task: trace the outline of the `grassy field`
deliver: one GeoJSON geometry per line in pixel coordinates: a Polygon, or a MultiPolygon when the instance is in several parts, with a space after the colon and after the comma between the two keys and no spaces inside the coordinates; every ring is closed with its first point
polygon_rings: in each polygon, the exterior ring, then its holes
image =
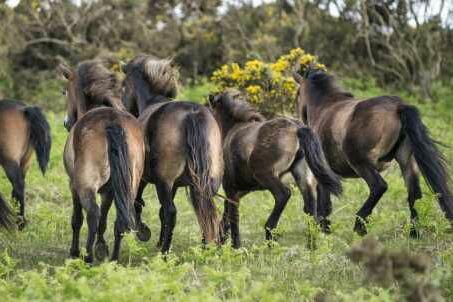
{"type": "MultiPolygon", "coordinates": [[[[144,220],[151,227],[152,237],[149,243],[138,243],[131,234],[126,236],[119,264],[105,262],[89,267],[80,260],[68,260],[71,232],[70,221],[71,201],[67,178],[62,164],[62,151],[67,134],[63,127],[63,114],[47,113],[53,132],[53,144],[50,167],[45,177],[39,174],[36,162],[27,177],[26,209],[29,223],[25,230],[11,235],[0,234],[0,301],[205,301],[228,300],[263,301],[401,301],[406,289],[396,281],[385,285],[368,280],[364,267],[351,262],[345,254],[355,242],[362,240],[352,230],[355,213],[369,193],[366,186],[361,180],[346,180],[344,194],[334,201],[332,235],[320,234],[313,226],[309,217],[303,214],[301,197],[296,188],[278,226],[279,241],[270,248],[264,240],[264,224],[274,203],[269,192],[258,192],[250,194],[242,200],[240,211],[243,248],[237,251],[228,247],[201,249],[198,224],[184,192],[181,188],[176,197],[178,213],[171,255],[165,261],[155,246],[159,230],[158,205],[154,188],[149,186],[144,197],[147,202],[144,213],[144,220]]],[[[393,166],[383,174],[389,185],[389,189],[375,209],[368,230],[389,250],[407,250],[414,254],[428,254],[431,259],[431,267],[426,275],[418,277],[439,289],[446,301],[453,300],[453,234],[448,232],[449,226],[441,213],[434,197],[423,182],[424,197],[416,203],[420,216],[421,239],[413,240],[408,237],[409,216],[404,185],[397,166],[393,166]]],[[[439,87],[440,101],[435,106],[417,103],[425,121],[434,136],[447,144],[453,143],[453,94],[446,88],[439,87]]],[[[385,93],[373,85],[363,81],[347,80],[344,84],[362,97],[385,93]]],[[[182,91],[183,98],[199,99],[210,85],[182,91]]],[[[0,190],[5,197],[10,197],[10,185],[2,173],[0,177],[0,190]]],[[[110,214],[107,238],[112,247],[114,210],[110,214]]],[[[453,149],[443,149],[451,164],[453,157],[453,149]]],[[[83,227],[81,244],[83,248],[86,237],[86,226],[83,227]]],[[[403,95],[410,103],[416,103],[414,99],[403,95]]],[[[218,201],[219,210],[223,203],[218,201]]]]}

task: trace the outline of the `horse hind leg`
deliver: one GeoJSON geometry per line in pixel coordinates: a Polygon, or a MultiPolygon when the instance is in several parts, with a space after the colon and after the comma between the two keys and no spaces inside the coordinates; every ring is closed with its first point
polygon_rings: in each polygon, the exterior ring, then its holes
{"type": "Polygon", "coordinates": [[[173,193],[172,186],[164,182],[156,183],[156,189],[159,200],[160,201],[163,213],[162,236],[162,245],[161,250],[163,254],[168,253],[170,248],[174,229],[176,221],[177,210],[173,200],[173,193]]]}
{"type": "Polygon", "coordinates": [[[366,165],[364,166],[359,166],[355,167],[357,174],[363,178],[366,182],[370,190],[369,196],[363,205],[360,209],[356,214],[357,216],[354,228],[355,232],[363,237],[367,233],[366,224],[367,217],[371,214],[374,208],[382,196],[386,191],[388,187],[384,179],[382,178],[377,170],[370,166],[366,165]]]}
{"type": "Polygon", "coordinates": [[[318,183],[317,188],[317,197],[318,195],[317,204],[317,214],[316,219],[320,226],[322,232],[327,234],[331,234],[331,223],[328,217],[329,217],[332,211],[331,193],[320,185],[318,183]]]}
{"type": "Polygon", "coordinates": [[[142,220],[141,216],[143,207],[145,206],[145,203],[143,199],[143,192],[147,185],[147,183],[141,180],[138,190],[136,198],[134,204],[136,216],[137,233],[137,237],[140,241],[145,242],[149,241],[151,237],[151,232],[149,228],[142,220]]]}
{"type": "MultiPolygon", "coordinates": [[[[160,234],[159,237],[158,241],[156,245],[158,247],[162,247],[164,237],[165,219],[164,212],[164,208],[161,204],[161,206],[159,210],[159,217],[161,224],[160,234]]],[[[172,199],[173,201],[177,191],[177,187],[175,186],[174,186],[172,192],[171,200],[172,199]]]]}
{"type": "Polygon", "coordinates": [[[94,259],[93,256],[93,248],[96,237],[96,233],[97,233],[100,215],[99,207],[96,203],[95,190],[83,190],[82,192],[78,192],[79,199],[82,206],[87,213],[88,235],[86,245],[86,250],[87,254],[85,257],[85,262],[92,263],[94,259]]]}
{"type": "Polygon", "coordinates": [[[275,200],[275,204],[273,209],[265,225],[265,236],[266,240],[274,240],[273,231],[276,227],[279,221],[281,215],[291,195],[290,189],[284,184],[281,181],[277,176],[271,175],[265,175],[261,176],[255,175],[260,184],[271,192],[275,200]]]}
{"type": "Polygon", "coordinates": [[[13,188],[12,193],[12,198],[18,201],[20,206],[18,218],[18,228],[23,229],[26,223],[25,214],[25,183],[24,174],[19,164],[13,161],[8,161],[4,166],[5,172],[8,178],[11,183],[13,188]]]}
{"type": "Polygon", "coordinates": [[[229,213],[229,207],[228,203],[230,202],[229,200],[225,200],[224,203],[224,210],[221,222],[220,223],[220,240],[221,244],[224,244],[228,238],[230,230],[229,213]]]}
{"type": "Polygon", "coordinates": [[[422,194],[420,186],[418,168],[409,146],[408,144],[404,144],[398,151],[395,158],[398,163],[402,173],[408,193],[408,204],[410,212],[411,221],[410,236],[413,238],[419,238],[420,236],[417,228],[418,216],[417,210],[415,208],[415,202],[422,197],[422,194]]]}
{"type": "Polygon", "coordinates": [[[80,256],[79,243],[80,230],[82,226],[83,222],[83,216],[82,207],[80,203],[80,201],[78,197],[77,192],[73,191],[72,190],[73,210],[71,222],[71,225],[73,233],[72,243],[70,251],[70,256],[73,258],[77,258],[80,256]]]}
{"type": "Polygon", "coordinates": [[[307,163],[303,160],[299,160],[293,164],[291,172],[296,183],[303,198],[304,204],[304,212],[309,215],[317,217],[317,207],[315,194],[316,188],[316,181],[313,175],[309,169],[307,163]]]}
{"type": "Polygon", "coordinates": [[[95,256],[97,260],[101,261],[108,257],[109,252],[108,250],[108,246],[104,237],[105,231],[106,231],[107,223],[108,213],[112,204],[113,199],[113,195],[111,191],[107,191],[101,195],[102,201],[100,209],[100,215],[98,228],[97,233],[97,239],[95,247],[95,256]]]}

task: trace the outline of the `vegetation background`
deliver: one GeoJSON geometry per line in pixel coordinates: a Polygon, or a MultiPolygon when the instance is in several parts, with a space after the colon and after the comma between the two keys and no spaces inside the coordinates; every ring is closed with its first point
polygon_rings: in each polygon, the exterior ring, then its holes
{"type": "MultiPolygon", "coordinates": [[[[383,174],[390,186],[372,217],[370,232],[388,249],[429,255],[431,264],[427,273],[419,275],[408,273],[414,284],[417,291],[416,300],[405,284],[390,278],[389,282],[379,282],[368,277],[366,266],[353,264],[346,253],[360,238],[352,232],[354,214],[368,194],[367,186],[359,180],[345,181],[345,194],[334,200],[333,235],[322,235],[302,210],[301,195],[295,190],[278,226],[279,242],[270,248],[264,240],[264,222],[274,202],[268,192],[253,192],[241,202],[241,220],[244,248],[236,252],[228,247],[202,250],[196,221],[183,189],[177,195],[178,218],[172,253],[165,262],[155,246],[159,229],[155,188],[147,188],[144,219],[151,227],[153,235],[149,243],[140,243],[128,234],[119,265],[105,262],[89,268],[79,260],[67,260],[71,231],[69,220],[71,209],[70,195],[61,155],[67,134],[62,125],[66,101],[61,94],[63,85],[54,68],[58,62],[65,61],[73,65],[82,60],[100,57],[114,70],[119,71],[119,63],[141,52],[173,58],[181,70],[184,86],[178,98],[202,102],[208,93],[217,89],[211,75],[223,65],[235,62],[242,66],[248,61],[276,62],[280,56],[299,46],[314,55],[342,80],[342,84],[359,97],[390,93],[399,95],[420,108],[424,119],[434,137],[448,145],[453,141],[453,35],[452,4],[447,0],[384,0],[380,1],[326,0],[228,1],[207,0],[181,1],[98,0],[94,1],[46,0],[21,0],[0,2],[0,96],[20,99],[45,108],[52,127],[54,141],[49,172],[43,178],[35,163],[28,176],[26,200],[29,222],[24,232],[0,235],[0,295],[2,301],[80,301],[181,300],[318,301],[449,301],[453,300],[453,261],[452,236],[433,196],[424,185],[424,196],[417,204],[421,219],[422,239],[412,241],[408,236],[409,218],[403,181],[396,166],[383,174]]],[[[266,109],[287,114],[293,112],[274,99],[266,109]]],[[[7,197],[11,189],[8,180],[0,175],[0,192],[7,197]]],[[[443,148],[451,165],[453,150],[443,148]]],[[[283,99],[282,103],[291,105],[291,99],[283,99]]],[[[112,231],[108,228],[108,237],[112,243],[112,231]]]]}

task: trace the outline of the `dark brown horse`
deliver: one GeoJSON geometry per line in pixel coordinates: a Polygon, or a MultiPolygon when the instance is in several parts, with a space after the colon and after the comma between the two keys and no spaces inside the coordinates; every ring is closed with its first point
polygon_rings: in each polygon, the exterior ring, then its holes
{"type": "Polygon", "coordinates": [[[68,109],[65,125],[70,132],[65,146],[64,155],[65,168],[70,179],[70,184],[73,200],[73,213],[72,218],[73,238],[70,253],[72,257],[79,257],[79,235],[83,220],[82,207],[87,212],[88,236],[86,247],[87,253],[84,261],[93,262],[93,246],[97,234],[96,249],[95,257],[101,260],[108,255],[108,249],[104,238],[108,212],[113,200],[117,211],[117,217],[115,223],[115,242],[111,260],[118,260],[122,233],[134,227],[134,203],[143,170],[145,151],[144,138],[140,123],[130,114],[124,111],[120,100],[117,96],[119,92],[119,84],[114,74],[107,69],[99,61],[88,61],[79,64],[75,71],[65,66],[60,66],[61,71],[67,80],[67,95],[68,109]],[[96,202],[96,193],[101,193],[102,199],[100,210],[96,202]]]}
{"type": "Polygon", "coordinates": [[[225,201],[225,209],[223,219],[223,236],[231,226],[232,244],[234,248],[240,247],[239,220],[238,209],[240,198],[251,191],[260,190],[270,190],[275,200],[274,208],[265,225],[265,235],[267,240],[273,240],[272,231],[277,225],[280,217],[291,195],[290,189],[282,181],[282,177],[290,172],[303,192],[305,182],[304,165],[307,163],[319,183],[329,192],[336,194],[341,193],[341,185],[339,177],[332,172],[326,161],[319,141],[312,131],[297,120],[286,118],[276,118],[266,121],[263,116],[236,93],[226,92],[210,98],[210,105],[213,112],[222,129],[225,169],[225,174],[223,180],[223,187],[229,200],[225,201]]]}
{"type": "Polygon", "coordinates": [[[160,60],[150,56],[138,56],[130,62],[123,68],[126,75],[124,82],[124,94],[123,101],[130,112],[138,116],[144,128],[147,143],[146,164],[143,180],[139,193],[136,211],[140,215],[143,202],[141,195],[147,183],[155,183],[161,207],[159,214],[162,224],[159,242],[164,253],[169,250],[176,221],[176,207],[174,203],[174,197],[178,187],[189,186],[191,199],[204,238],[207,242],[216,241],[218,237],[218,220],[213,197],[220,186],[223,173],[223,164],[221,134],[217,123],[208,109],[196,103],[173,101],[177,91],[178,81],[178,73],[169,60],[160,60]]]}
{"type": "MultiPolygon", "coordinates": [[[[338,86],[332,76],[323,71],[309,70],[305,77],[295,74],[295,79],[300,85],[297,102],[300,113],[304,120],[320,137],[324,151],[331,167],[339,175],[346,178],[359,177],[365,180],[370,190],[369,196],[357,214],[354,230],[361,235],[366,233],[366,220],[387,188],[387,184],[379,173],[388,167],[392,160],[396,160],[402,172],[408,192],[408,202],[412,221],[411,236],[419,236],[415,226],[418,215],[414,205],[416,200],[422,197],[418,174],[419,169],[431,190],[437,194],[440,206],[449,220],[453,219],[453,202],[445,158],[438,149],[435,142],[430,136],[428,130],[421,120],[418,110],[413,106],[405,104],[398,96],[382,96],[360,101],[356,100],[351,93],[345,91],[338,86]]],[[[331,208],[330,194],[321,188],[318,188],[318,203],[325,204],[324,208],[331,208]]],[[[326,218],[330,213],[321,213],[326,218]]]]}
{"type": "MultiPolygon", "coordinates": [[[[18,201],[20,205],[20,209],[18,219],[18,225],[19,229],[23,228],[26,222],[25,217],[25,177],[31,163],[31,157],[34,149],[42,173],[44,174],[47,168],[49,160],[51,145],[51,138],[50,127],[45,117],[40,108],[33,106],[28,106],[19,101],[9,100],[0,100],[0,164],[4,169],[8,178],[13,186],[12,197],[18,201]]],[[[11,220],[9,210],[0,197],[0,225],[4,226],[8,226],[11,220]]]]}

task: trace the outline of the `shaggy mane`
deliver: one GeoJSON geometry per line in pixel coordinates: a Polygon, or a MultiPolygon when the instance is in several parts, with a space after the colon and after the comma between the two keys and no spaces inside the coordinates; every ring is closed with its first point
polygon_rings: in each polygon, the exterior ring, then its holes
{"type": "Polygon", "coordinates": [[[87,103],[94,105],[95,104],[100,104],[114,97],[117,97],[120,93],[120,87],[119,82],[114,73],[105,67],[101,60],[91,60],[89,61],[84,61],[77,66],[77,86],[81,93],[85,96],[87,103]]]}
{"type": "Polygon", "coordinates": [[[342,99],[349,98],[354,98],[353,94],[345,90],[340,86],[336,82],[335,78],[331,75],[322,70],[313,70],[306,73],[306,79],[309,83],[308,88],[308,92],[311,97],[316,98],[333,97],[342,99]]]}
{"type": "Polygon", "coordinates": [[[149,92],[155,95],[160,95],[172,99],[176,97],[178,91],[179,81],[179,71],[172,66],[172,61],[169,59],[159,59],[150,55],[139,55],[127,64],[125,68],[128,75],[129,73],[139,75],[146,81],[149,86],[149,92]]]}
{"type": "Polygon", "coordinates": [[[223,110],[224,110],[231,116],[235,119],[239,121],[245,122],[256,121],[265,121],[265,117],[257,110],[250,104],[246,101],[244,97],[240,92],[236,91],[228,91],[219,95],[219,101],[223,110]]]}

